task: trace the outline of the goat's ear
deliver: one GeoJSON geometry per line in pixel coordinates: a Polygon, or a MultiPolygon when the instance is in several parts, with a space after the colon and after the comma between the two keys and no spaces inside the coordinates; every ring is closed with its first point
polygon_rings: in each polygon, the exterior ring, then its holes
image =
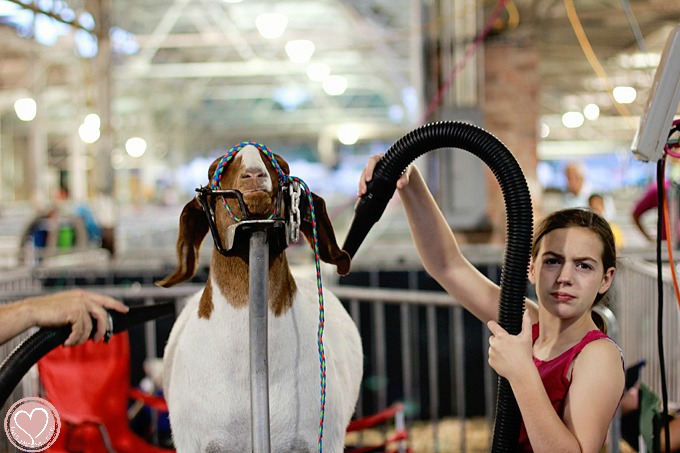
{"type": "MultiPolygon", "coordinates": [[[[332,225],[327,213],[325,202],[322,198],[313,193],[312,194],[317,227],[318,242],[320,258],[327,263],[336,265],[338,274],[345,275],[350,272],[351,259],[348,253],[340,248],[337,243],[332,225]]],[[[307,216],[303,216],[300,229],[313,247],[313,234],[311,221],[311,217],[307,216]]]]}
{"type": "Polygon", "coordinates": [[[209,229],[208,220],[202,208],[197,200],[195,199],[186,204],[181,214],[176,250],[177,250],[178,263],[175,271],[164,279],[155,283],[164,287],[169,287],[187,280],[193,277],[196,271],[199,259],[199,254],[200,246],[209,229]]]}
{"type": "Polygon", "coordinates": [[[213,161],[209,167],[208,172],[208,181],[212,181],[213,176],[219,162],[221,161],[222,157],[218,157],[213,161]]]}
{"type": "Polygon", "coordinates": [[[274,153],[274,156],[282,171],[285,175],[290,175],[290,169],[289,165],[285,159],[281,156],[278,154],[274,153]]]}

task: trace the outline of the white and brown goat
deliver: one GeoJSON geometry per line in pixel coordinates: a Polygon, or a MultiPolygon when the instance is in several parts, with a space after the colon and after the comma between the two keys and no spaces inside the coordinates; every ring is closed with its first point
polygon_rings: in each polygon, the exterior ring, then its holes
{"type": "MultiPolygon", "coordinates": [[[[237,251],[224,256],[215,247],[212,253],[208,281],[204,289],[189,299],[173,327],[164,354],[164,389],[169,408],[174,442],[178,452],[251,452],[251,412],[249,362],[249,265],[248,246],[237,251]]],[[[269,251],[269,284],[268,349],[271,446],[274,452],[316,452],[319,423],[319,357],[317,348],[318,294],[315,276],[307,280],[292,276],[284,250],[269,251]]],[[[363,372],[363,356],[361,340],[356,326],[337,298],[329,291],[324,291],[325,315],[324,346],[327,370],[323,447],[326,452],[339,452],[343,450],[345,430],[354,412],[363,372]]],[[[266,156],[254,146],[248,145],[241,149],[227,166],[221,179],[221,188],[239,190],[252,219],[265,219],[274,211],[279,190],[279,176],[266,156]]],[[[185,206],[181,215],[177,246],[178,266],[174,273],[157,284],[168,287],[190,279],[196,270],[200,245],[210,228],[206,215],[196,199],[185,206]]],[[[349,272],[350,256],[339,248],[322,199],[314,194],[320,256],[323,261],[336,265],[339,274],[349,272]]],[[[215,226],[224,245],[227,226],[235,223],[219,199],[214,205],[215,226]]],[[[311,244],[311,225],[303,222],[300,229],[311,244]]],[[[228,202],[236,216],[243,216],[238,204],[232,198],[228,202]]],[[[277,154],[277,160],[284,173],[289,174],[288,164],[277,154]]],[[[211,182],[219,158],[210,167],[208,175],[211,182]]]]}

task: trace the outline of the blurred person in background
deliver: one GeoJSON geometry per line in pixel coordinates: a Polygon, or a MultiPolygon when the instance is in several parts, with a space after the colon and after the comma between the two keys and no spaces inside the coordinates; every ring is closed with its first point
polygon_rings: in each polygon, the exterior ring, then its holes
{"type": "MultiPolygon", "coordinates": [[[[660,218],[656,216],[658,205],[658,187],[656,182],[652,182],[647,188],[641,197],[635,203],[631,215],[633,222],[641,233],[648,241],[653,242],[656,240],[656,228],[652,232],[649,227],[645,225],[645,218],[655,216],[662,225],[665,223],[665,216],[663,210],[660,218]]],[[[669,199],[673,199],[671,195],[673,187],[671,181],[667,180],[665,184],[666,193],[669,194],[669,199]]],[[[674,223],[669,226],[676,231],[676,235],[673,239],[677,241],[680,224],[676,219],[674,223]]],[[[666,231],[664,226],[661,230],[661,240],[666,241],[666,231]]],[[[671,209],[670,203],[668,208],[671,209]]]]}
{"type": "Polygon", "coordinates": [[[641,382],[641,371],[647,362],[643,360],[633,365],[626,370],[626,388],[620,404],[621,414],[621,432],[623,440],[636,451],[642,451],[680,453],[680,420],[678,407],[669,408],[669,414],[663,415],[661,399],[648,387],[641,382]],[[666,436],[665,431],[667,422],[670,441],[670,449],[666,450],[666,436]]]}
{"type": "Polygon", "coordinates": [[[625,242],[622,230],[617,224],[606,217],[605,212],[606,210],[604,197],[598,193],[594,193],[590,195],[588,201],[588,205],[591,210],[596,213],[605,218],[609,224],[611,229],[614,236],[615,242],[617,249],[623,248],[625,242]]]}
{"type": "MultiPolygon", "coordinates": [[[[585,165],[579,161],[570,161],[565,167],[566,191],[563,197],[562,208],[587,208],[590,206],[589,199],[595,192],[593,187],[586,177],[585,165]]],[[[600,193],[604,206],[604,211],[599,214],[608,219],[614,219],[616,212],[613,200],[610,196],[600,193]]]]}
{"type": "Polygon", "coordinates": [[[565,208],[573,208],[577,207],[584,208],[588,206],[588,199],[592,192],[592,188],[590,184],[585,178],[585,172],[582,162],[572,161],[565,166],[566,188],[567,190],[564,197],[563,203],[565,208]]]}
{"type": "MultiPolygon", "coordinates": [[[[678,156],[678,151],[680,151],[680,145],[676,136],[673,140],[669,137],[667,144],[667,157],[665,163],[665,174],[666,178],[664,185],[667,198],[669,211],[674,214],[670,227],[671,231],[675,229],[675,237],[671,238],[677,242],[680,237],[680,223],[677,218],[680,208],[678,205],[678,187],[672,182],[680,180],[680,168],[678,156]]],[[[655,227],[653,231],[649,227],[645,225],[645,218],[654,216],[658,220],[657,224],[664,225],[665,219],[663,210],[661,216],[655,215],[658,211],[658,183],[655,179],[647,187],[645,191],[639,199],[634,203],[631,215],[633,222],[644,237],[650,242],[654,242],[657,236],[655,227]]],[[[666,232],[665,227],[661,227],[660,239],[666,241],[666,232]]]]}

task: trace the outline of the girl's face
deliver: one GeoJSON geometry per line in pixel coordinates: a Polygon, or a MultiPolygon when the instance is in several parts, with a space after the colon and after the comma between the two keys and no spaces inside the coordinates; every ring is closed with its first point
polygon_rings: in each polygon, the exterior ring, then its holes
{"type": "Polygon", "coordinates": [[[615,272],[614,268],[604,269],[602,261],[603,245],[600,239],[594,232],[582,227],[568,227],[554,230],[546,234],[541,240],[536,258],[532,260],[529,270],[529,279],[536,287],[539,304],[559,318],[567,318],[578,317],[592,308],[596,295],[606,292],[610,286],[615,272]]]}

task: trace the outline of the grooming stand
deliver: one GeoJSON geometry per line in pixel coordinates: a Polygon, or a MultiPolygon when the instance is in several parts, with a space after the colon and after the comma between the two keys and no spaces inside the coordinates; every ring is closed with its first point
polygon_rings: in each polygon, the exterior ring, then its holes
{"type": "Polygon", "coordinates": [[[227,241],[229,249],[235,243],[243,243],[248,236],[249,250],[249,311],[251,414],[252,453],[267,453],[271,452],[268,368],[268,298],[270,245],[286,248],[288,244],[288,228],[283,220],[254,220],[252,221],[243,221],[227,228],[227,241]]]}

